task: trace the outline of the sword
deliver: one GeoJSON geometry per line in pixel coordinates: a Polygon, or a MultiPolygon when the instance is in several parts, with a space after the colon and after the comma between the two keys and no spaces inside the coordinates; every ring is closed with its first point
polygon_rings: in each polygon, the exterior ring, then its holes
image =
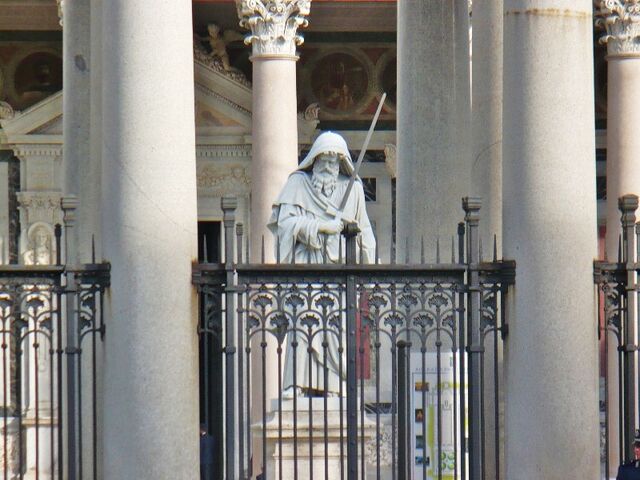
{"type": "Polygon", "coordinates": [[[383,93],[371,124],[361,150],[348,185],[343,197],[338,208],[335,213],[331,212],[336,218],[341,217],[346,205],[362,164],[366,152],[373,133],[386,98],[386,93],[383,93]]]}
{"type": "Polygon", "coordinates": [[[361,150],[352,175],[342,200],[339,207],[339,212],[342,212],[346,206],[349,196],[359,172],[370,141],[386,98],[386,93],[383,93],[380,101],[361,150]]]}

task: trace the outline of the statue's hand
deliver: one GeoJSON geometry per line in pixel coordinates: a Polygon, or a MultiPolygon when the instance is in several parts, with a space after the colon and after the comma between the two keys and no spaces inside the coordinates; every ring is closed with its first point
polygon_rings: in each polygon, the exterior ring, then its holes
{"type": "Polygon", "coordinates": [[[329,221],[319,221],[318,232],[323,233],[331,235],[340,233],[344,228],[344,223],[341,218],[337,218],[329,221]]]}

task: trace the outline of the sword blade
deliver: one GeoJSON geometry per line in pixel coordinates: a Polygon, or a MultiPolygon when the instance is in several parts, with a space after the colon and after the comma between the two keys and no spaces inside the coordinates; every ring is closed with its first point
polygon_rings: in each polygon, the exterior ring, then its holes
{"type": "Polygon", "coordinates": [[[362,163],[377,122],[379,116],[386,98],[386,93],[383,93],[372,122],[369,129],[355,166],[354,171],[350,179],[346,190],[339,207],[337,211],[342,212],[346,206],[349,196],[359,172],[362,163]]]}

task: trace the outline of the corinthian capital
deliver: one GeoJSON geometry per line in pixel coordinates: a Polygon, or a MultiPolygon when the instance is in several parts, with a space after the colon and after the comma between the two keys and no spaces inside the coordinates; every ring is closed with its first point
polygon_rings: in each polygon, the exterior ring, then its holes
{"type": "Polygon", "coordinates": [[[640,55],[640,0],[600,0],[596,10],[596,25],[603,26],[606,30],[606,34],[600,40],[601,43],[608,45],[608,51],[609,55],[621,55],[636,54],[640,55]]]}
{"type": "Polygon", "coordinates": [[[236,4],[241,26],[251,30],[251,34],[246,36],[245,43],[252,46],[254,56],[270,56],[275,55],[279,56],[296,57],[296,46],[303,44],[303,37],[297,33],[298,28],[308,26],[308,21],[306,17],[310,11],[311,0],[236,0],[236,4]]]}

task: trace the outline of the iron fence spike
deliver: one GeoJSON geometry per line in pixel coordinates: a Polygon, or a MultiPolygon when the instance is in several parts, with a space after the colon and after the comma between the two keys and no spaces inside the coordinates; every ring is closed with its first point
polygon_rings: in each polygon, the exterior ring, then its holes
{"type": "Polygon", "coordinates": [[[265,240],[264,235],[262,235],[261,240],[261,263],[264,264],[265,262],[265,240]]]}
{"type": "Polygon", "coordinates": [[[421,238],[421,263],[424,264],[425,262],[425,252],[424,239],[424,235],[422,235],[421,238]]]}
{"type": "Polygon", "coordinates": [[[95,234],[92,234],[91,241],[91,246],[92,256],[91,254],[92,263],[95,264],[96,262],[96,258],[95,239],[95,234]]]}
{"type": "Polygon", "coordinates": [[[440,262],[440,243],[439,236],[437,236],[436,241],[436,263],[439,264],[440,262]]]}
{"type": "Polygon", "coordinates": [[[452,264],[455,263],[455,242],[453,234],[451,237],[451,262],[452,264]]]}
{"type": "Polygon", "coordinates": [[[408,235],[405,239],[405,264],[409,264],[410,258],[409,248],[410,244],[409,238],[408,235]]]}
{"type": "Polygon", "coordinates": [[[497,236],[498,235],[494,234],[493,241],[493,262],[496,262],[497,260],[497,236]]]}
{"type": "Polygon", "coordinates": [[[204,263],[209,263],[207,245],[207,235],[205,234],[203,234],[203,259],[204,263]]]}

